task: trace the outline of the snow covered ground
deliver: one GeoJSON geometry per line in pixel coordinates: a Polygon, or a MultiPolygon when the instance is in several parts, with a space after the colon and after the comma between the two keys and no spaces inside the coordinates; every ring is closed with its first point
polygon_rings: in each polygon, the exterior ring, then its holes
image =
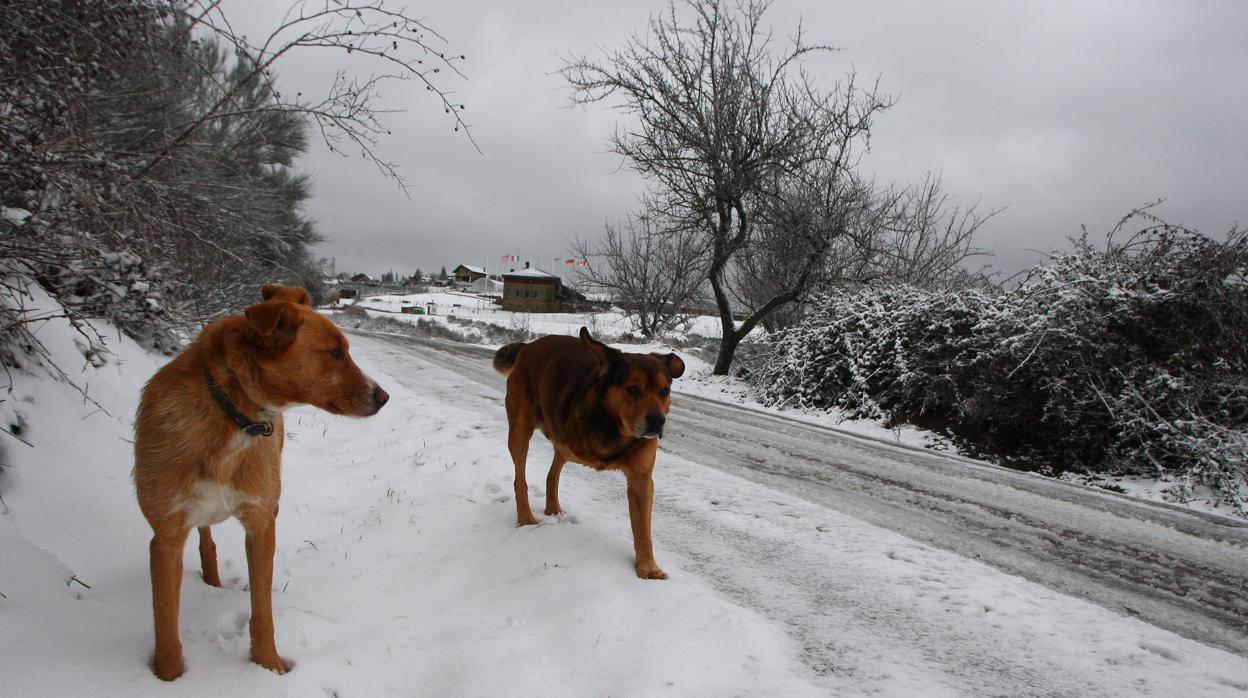
{"type": "MultiPolygon", "coordinates": [[[[448,316],[467,318],[509,329],[525,329],[538,335],[549,334],[577,335],[581,326],[588,326],[596,336],[619,336],[630,333],[628,323],[621,311],[574,314],[512,313],[491,306],[490,302],[467,294],[449,293],[375,296],[363,299],[357,305],[385,317],[413,323],[423,319],[447,324],[456,331],[462,330],[448,321],[448,316]],[[433,302],[438,316],[397,315],[405,306],[426,304],[433,302]]],[[[812,424],[835,427],[840,430],[944,452],[957,453],[958,447],[943,435],[910,425],[887,427],[877,420],[847,418],[837,409],[815,412],[763,405],[750,394],[749,386],[739,377],[711,375],[711,364],[676,348],[686,361],[689,370],[680,382],[679,392],[733,403],[812,424]]],[[[1065,473],[1061,479],[1125,494],[1149,501],[1175,503],[1168,490],[1174,482],[1147,477],[1065,473]]],[[[1207,487],[1197,487],[1191,499],[1180,504],[1192,509],[1216,515],[1237,518],[1207,487]]],[[[720,334],[717,317],[698,317],[691,323],[689,334],[716,339],[720,334]]],[[[617,343],[612,346],[627,351],[674,351],[661,342],[642,343],[617,343]]]]}
{"type": "Polygon", "coordinates": [[[137,508],[130,480],[132,419],[140,386],[159,363],[122,338],[109,343],[118,358],[98,368],[88,366],[60,327],[47,327],[40,335],[63,367],[69,367],[107,414],[51,381],[23,380],[6,417],[22,412],[29,447],[8,441],[0,523],[0,673],[4,695],[377,695],[466,696],[815,694],[784,633],[712,591],[704,581],[691,577],[676,586],[642,581],[633,576],[627,515],[622,499],[600,515],[570,515],[536,528],[516,529],[499,401],[465,393],[458,382],[386,356],[380,346],[362,340],[352,354],[392,395],[391,405],[369,421],[334,418],[307,408],[290,411],[274,586],[278,648],[297,668],[281,678],[248,663],[246,571],[241,528],[231,521],[217,527],[224,589],[203,585],[192,545],[187,547],[181,622],[188,673],[171,686],[160,685],[146,666],[152,643],[146,548],[150,533],[137,508]]]}
{"type": "MultiPolygon", "coordinates": [[[[410,350],[361,336],[352,339],[355,359],[393,395],[390,404],[372,420],[348,420],[301,408],[288,413],[288,440],[273,592],[278,648],[296,667],[279,677],[248,663],[246,574],[241,529],[231,521],[217,527],[224,589],[203,585],[192,546],[187,547],[181,623],[188,673],[170,686],[155,680],[146,665],[151,646],[146,529],[129,484],[131,422],[139,388],[159,362],[122,338],[109,343],[117,357],[98,367],[85,360],[66,329],[50,322],[39,335],[100,407],[52,381],[24,378],[0,408],[10,424],[20,411],[29,447],[7,438],[0,481],[0,693],[7,695],[371,696],[930,695],[1248,695],[1248,661],[796,497],[684,458],[661,452],[657,472],[656,555],[672,579],[657,583],[635,579],[622,480],[574,466],[565,471],[562,495],[569,514],[516,529],[501,386],[473,383],[410,350]]],[[[538,438],[530,461],[538,473],[550,449],[538,438]]]]}

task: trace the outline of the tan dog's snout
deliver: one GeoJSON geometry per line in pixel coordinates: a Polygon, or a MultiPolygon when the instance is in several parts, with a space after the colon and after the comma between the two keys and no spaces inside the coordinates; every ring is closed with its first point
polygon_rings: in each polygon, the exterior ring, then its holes
{"type": "Polygon", "coordinates": [[[331,399],[323,407],[329,411],[336,414],[354,417],[369,417],[377,414],[390,399],[390,395],[373,380],[362,374],[363,378],[363,389],[352,393],[336,401],[331,399]]]}
{"type": "Polygon", "coordinates": [[[388,401],[390,397],[386,391],[374,382],[371,397],[370,411],[368,413],[369,416],[376,414],[388,401]]]}

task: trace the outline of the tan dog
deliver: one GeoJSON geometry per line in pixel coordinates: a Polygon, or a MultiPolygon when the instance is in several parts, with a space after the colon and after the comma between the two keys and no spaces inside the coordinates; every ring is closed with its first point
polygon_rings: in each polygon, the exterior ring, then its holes
{"type": "Polygon", "coordinates": [[[518,525],[536,524],[528,501],[525,474],[528,447],[533,431],[538,427],[554,446],[554,457],[547,479],[545,515],[561,514],[557,485],[563,465],[570,460],[598,470],[621,470],[626,477],[628,502],[635,549],[635,569],[639,578],[667,579],[654,558],[651,538],[652,476],[659,441],[670,405],[670,382],[684,373],[684,363],[677,355],[623,353],[593,339],[583,327],[579,337],[547,336],[530,343],[512,343],[497,350],[492,365],[507,378],[506,408],[509,426],[508,446],[515,468],[514,485],[518,525]]]}
{"type": "Polygon", "coordinates": [[[136,423],[134,479],[141,509],[154,531],[150,552],[155,634],[154,674],[170,681],[184,673],[178,625],[183,548],[191,528],[197,528],[204,581],[220,587],[215,548],[209,527],[234,515],[244,527],[252,612],[250,621],[251,661],[281,674],[290,668],[275,650],[271,594],[276,519],[280,489],[280,462],[284,436],[281,410],[297,404],[310,404],[335,414],[367,416],[377,413],[389,396],[351,361],[345,336],[330,321],[313,311],[306,290],[269,285],[262,289],[263,302],[246,309],[244,316],[227,317],[208,326],[192,344],[154,375],[143,390],[136,423]]]}

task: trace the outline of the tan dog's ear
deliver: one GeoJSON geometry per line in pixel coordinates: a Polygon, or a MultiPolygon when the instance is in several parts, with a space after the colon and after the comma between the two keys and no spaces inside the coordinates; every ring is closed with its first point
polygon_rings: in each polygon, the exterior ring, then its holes
{"type": "Polygon", "coordinates": [[[292,341],[303,321],[303,317],[291,302],[284,300],[269,300],[245,309],[245,316],[249,326],[257,334],[260,344],[268,348],[279,348],[292,341]]]}
{"type": "Polygon", "coordinates": [[[261,292],[262,300],[267,301],[275,299],[279,300],[283,300],[307,306],[311,306],[311,297],[305,289],[298,287],[286,287],[275,284],[268,284],[262,287],[261,292]]]}
{"type": "Polygon", "coordinates": [[[665,365],[671,378],[673,379],[681,377],[685,370],[685,365],[682,359],[677,355],[673,353],[664,354],[652,353],[653,356],[665,365]]]}
{"type": "Polygon", "coordinates": [[[603,367],[610,365],[619,353],[618,351],[611,348],[599,341],[592,338],[585,326],[580,329],[580,338],[583,344],[593,352],[598,358],[600,363],[603,367]]]}

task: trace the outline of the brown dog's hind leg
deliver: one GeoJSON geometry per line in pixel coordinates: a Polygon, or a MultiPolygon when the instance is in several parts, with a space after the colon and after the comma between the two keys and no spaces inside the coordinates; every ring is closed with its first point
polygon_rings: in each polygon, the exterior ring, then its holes
{"type": "Polygon", "coordinates": [[[544,512],[547,516],[555,516],[563,513],[559,502],[558,493],[559,481],[562,468],[567,461],[556,448],[553,461],[547,476],[546,485],[546,504],[544,512]]]}
{"type": "Polygon", "coordinates": [[[515,468],[514,490],[516,502],[517,518],[517,526],[535,525],[537,522],[533,515],[529,504],[525,474],[528,448],[533,429],[531,425],[523,424],[517,419],[511,421],[508,438],[508,446],[515,468]]]}
{"type": "Polygon", "coordinates": [[[183,570],[182,553],[189,529],[155,535],[150,544],[150,567],[155,637],[155,650],[153,660],[153,672],[162,680],[171,681],[181,676],[184,670],[178,627],[181,582],[183,570]]]}
{"type": "Polygon", "coordinates": [[[272,584],[273,559],[275,551],[275,526],[276,510],[268,513],[258,513],[253,516],[240,517],[246,532],[245,544],[248,567],[251,604],[250,632],[252,661],[278,674],[285,674],[291,668],[278,654],[275,647],[271,589],[272,584]]]}
{"type": "Polygon", "coordinates": [[[627,483],[627,495],[635,549],[635,567],[638,577],[649,579],[667,579],[667,575],[657,564],[654,558],[651,537],[651,512],[653,500],[653,481],[648,473],[643,476],[628,475],[627,483]]]}
{"type": "Polygon", "coordinates": [[[198,527],[199,541],[199,550],[202,574],[205,583],[214,587],[221,587],[218,569],[215,544],[212,537],[210,527],[198,527]]]}

